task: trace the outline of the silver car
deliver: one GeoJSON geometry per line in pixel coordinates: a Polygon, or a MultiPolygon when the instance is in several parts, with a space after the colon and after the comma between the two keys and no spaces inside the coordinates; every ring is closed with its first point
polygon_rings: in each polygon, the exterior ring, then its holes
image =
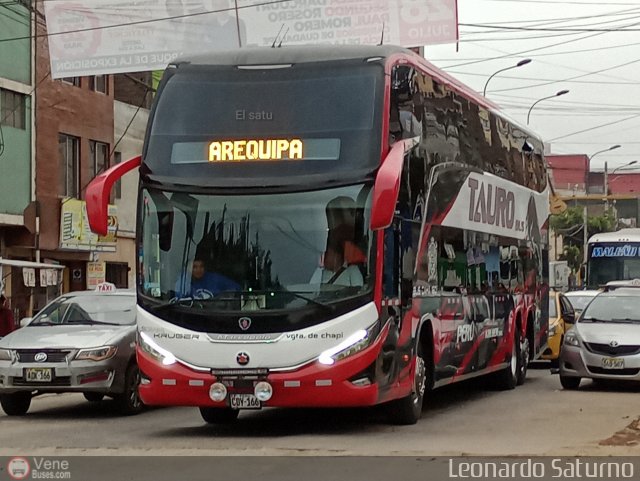
{"type": "Polygon", "coordinates": [[[585,308],[594,297],[602,291],[599,290],[579,290],[575,291],[564,292],[565,297],[571,304],[574,310],[576,317],[580,315],[585,308]]]}
{"type": "Polygon", "coordinates": [[[640,287],[622,287],[609,289],[596,295],[586,307],[572,329],[565,334],[564,341],[560,355],[560,381],[564,389],[578,389],[582,378],[626,380],[640,381],[640,287]]]}
{"type": "Polygon", "coordinates": [[[141,410],[142,404],[138,394],[138,388],[140,377],[135,358],[135,292],[127,290],[114,290],[110,292],[74,292],[62,295],[50,303],[25,326],[0,339],[0,404],[7,415],[24,415],[28,411],[33,395],[45,393],[82,392],[87,400],[94,402],[100,401],[105,395],[113,397],[122,414],[134,414],[141,410]]]}

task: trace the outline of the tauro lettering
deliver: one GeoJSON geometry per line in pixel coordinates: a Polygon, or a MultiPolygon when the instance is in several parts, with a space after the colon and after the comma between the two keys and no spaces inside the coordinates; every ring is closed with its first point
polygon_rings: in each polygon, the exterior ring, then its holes
{"type": "Polygon", "coordinates": [[[469,178],[468,183],[470,190],[469,221],[512,229],[515,221],[515,197],[514,193],[501,187],[495,187],[487,182],[485,190],[485,183],[473,178],[469,178]]]}
{"type": "Polygon", "coordinates": [[[216,141],[212,142],[209,146],[209,155],[208,160],[211,162],[265,160],[295,160],[303,158],[303,143],[301,139],[272,139],[270,140],[250,140],[216,141]]]}

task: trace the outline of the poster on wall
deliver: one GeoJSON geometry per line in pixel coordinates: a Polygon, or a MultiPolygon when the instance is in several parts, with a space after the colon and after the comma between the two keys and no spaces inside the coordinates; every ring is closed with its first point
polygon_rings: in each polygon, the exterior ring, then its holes
{"type": "Polygon", "coordinates": [[[320,44],[377,45],[381,43],[409,47],[457,42],[458,36],[457,0],[296,0],[280,1],[244,0],[59,0],[44,2],[51,66],[51,78],[157,70],[161,70],[177,57],[207,51],[252,46],[320,44]]]}
{"type": "Polygon", "coordinates": [[[108,205],[108,232],[106,236],[99,236],[91,231],[89,224],[85,201],[72,198],[64,198],[61,204],[60,249],[83,251],[112,252],[116,251],[118,225],[117,214],[117,209],[115,205],[108,205]]]}
{"type": "Polygon", "coordinates": [[[87,289],[91,290],[95,290],[97,286],[105,282],[106,274],[106,262],[87,262],[87,289]]]}

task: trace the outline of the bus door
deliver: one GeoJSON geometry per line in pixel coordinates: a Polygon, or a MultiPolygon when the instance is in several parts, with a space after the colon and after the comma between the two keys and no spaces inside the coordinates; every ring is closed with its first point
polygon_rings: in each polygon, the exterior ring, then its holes
{"type": "Polygon", "coordinates": [[[472,337],[473,327],[468,310],[465,306],[465,297],[456,293],[448,293],[440,297],[440,308],[434,314],[435,321],[438,323],[440,356],[435,369],[436,381],[447,378],[451,378],[462,373],[463,366],[465,357],[471,345],[469,341],[472,337]]]}
{"type": "Polygon", "coordinates": [[[410,338],[411,323],[403,320],[410,313],[412,298],[412,284],[404,279],[402,268],[406,251],[403,247],[403,221],[396,217],[391,226],[384,230],[383,284],[382,321],[391,320],[391,328],[382,349],[383,360],[381,368],[384,376],[391,382],[395,380],[399,372],[401,356],[411,347],[410,338]],[[403,342],[404,346],[399,346],[399,342],[403,342]]]}
{"type": "Polygon", "coordinates": [[[501,343],[507,330],[507,324],[513,308],[513,301],[509,293],[505,292],[490,292],[486,295],[486,299],[489,309],[489,315],[482,326],[482,342],[479,348],[478,359],[478,368],[483,369],[489,366],[491,360],[501,343]]]}

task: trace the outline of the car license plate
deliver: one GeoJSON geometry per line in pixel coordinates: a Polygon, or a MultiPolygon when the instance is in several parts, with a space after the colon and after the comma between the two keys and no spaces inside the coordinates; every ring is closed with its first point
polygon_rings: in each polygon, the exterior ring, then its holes
{"type": "Polygon", "coordinates": [[[612,369],[623,369],[624,367],[624,359],[622,358],[603,358],[602,361],[602,366],[603,368],[612,369]]]}
{"type": "Polygon", "coordinates": [[[234,409],[261,409],[261,402],[257,399],[255,395],[251,394],[230,394],[230,407],[234,409]]]}
{"type": "Polygon", "coordinates": [[[24,377],[27,382],[51,382],[53,379],[53,368],[26,368],[24,377]]]}

